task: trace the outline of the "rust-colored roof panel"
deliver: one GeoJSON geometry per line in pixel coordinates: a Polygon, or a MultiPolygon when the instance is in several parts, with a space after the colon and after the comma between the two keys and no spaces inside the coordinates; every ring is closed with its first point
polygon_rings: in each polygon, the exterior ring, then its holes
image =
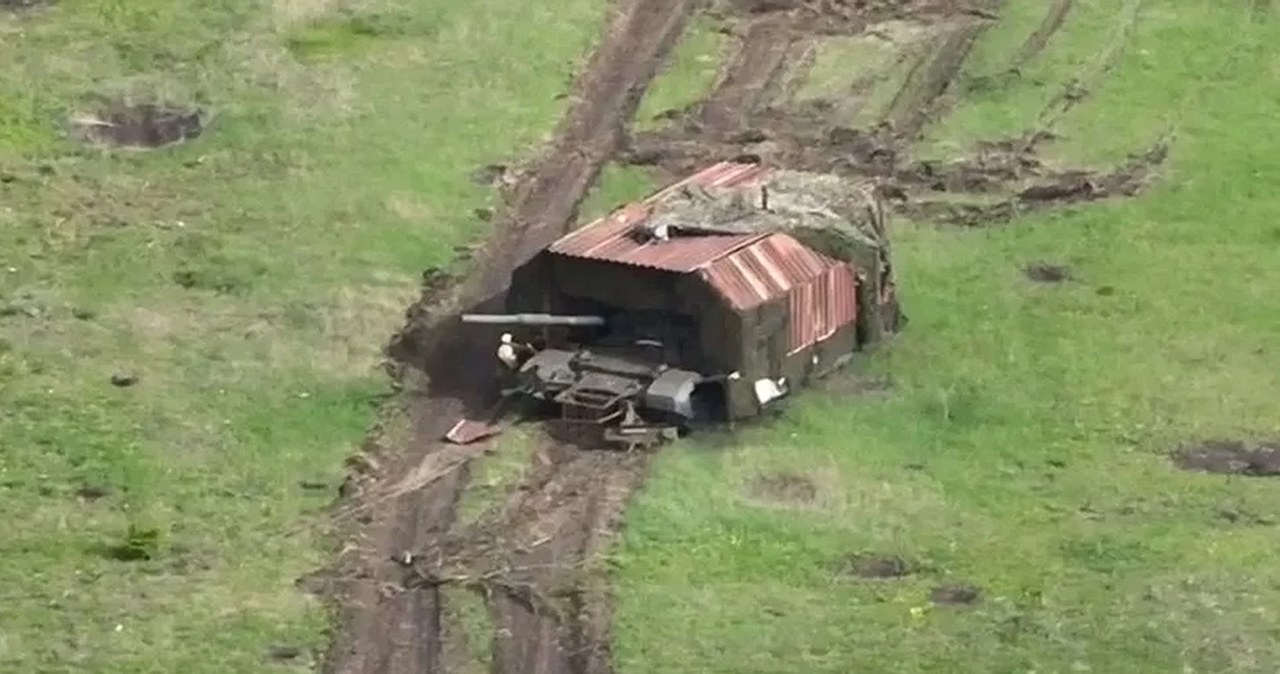
{"type": "Polygon", "coordinates": [[[608,216],[581,227],[552,244],[548,250],[557,254],[653,268],[682,273],[687,273],[762,238],[762,234],[714,235],[676,238],[663,242],[643,242],[632,239],[629,232],[647,218],[655,201],[686,185],[693,184],[706,188],[726,188],[749,185],[764,178],[770,171],[761,165],[721,162],[688,177],[659,191],[642,201],[624,206],[608,216]]]}
{"type": "Polygon", "coordinates": [[[837,330],[854,322],[857,314],[856,291],[856,275],[848,263],[837,263],[830,267],[819,277],[792,290],[789,297],[790,335],[790,354],[830,338],[837,330]]]}
{"type": "Polygon", "coordinates": [[[769,300],[783,296],[794,288],[817,279],[838,263],[809,249],[788,234],[775,232],[703,267],[700,272],[702,277],[737,310],[749,309],[769,300]]]}

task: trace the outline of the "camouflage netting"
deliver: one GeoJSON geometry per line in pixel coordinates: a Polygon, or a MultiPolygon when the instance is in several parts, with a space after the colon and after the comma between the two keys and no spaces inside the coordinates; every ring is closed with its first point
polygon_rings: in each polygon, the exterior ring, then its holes
{"type": "Polygon", "coordinates": [[[676,191],[658,201],[646,223],[648,229],[667,225],[675,232],[691,234],[722,232],[729,233],[780,231],[789,233],[811,248],[831,257],[852,262],[861,270],[870,271],[888,245],[884,210],[872,183],[851,181],[832,175],[790,171],[776,171],[764,190],[734,188],[706,189],[690,186],[676,191]]]}
{"type": "MultiPolygon", "coordinates": [[[[833,175],[781,170],[774,171],[764,189],[707,189],[691,186],[677,190],[657,201],[644,227],[651,230],[667,225],[673,236],[717,233],[786,232],[810,248],[827,256],[852,263],[864,275],[864,290],[869,291],[862,306],[877,314],[871,324],[888,327],[892,324],[879,319],[879,302],[869,301],[879,296],[881,282],[890,272],[889,243],[882,200],[874,183],[853,181],[833,175]]],[[[886,316],[893,324],[897,317],[886,316]]]]}

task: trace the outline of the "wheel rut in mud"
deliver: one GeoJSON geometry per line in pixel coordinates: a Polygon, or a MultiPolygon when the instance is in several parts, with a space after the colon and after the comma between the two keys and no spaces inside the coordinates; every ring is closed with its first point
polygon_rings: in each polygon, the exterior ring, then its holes
{"type": "Polygon", "coordinates": [[[594,674],[612,671],[611,608],[603,558],[614,532],[620,527],[629,496],[642,484],[648,468],[650,454],[582,450],[549,442],[537,452],[534,471],[507,499],[472,523],[441,539],[437,547],[424,551],[415,567],[415,584],[431,587],[455,583],[488,596],[495,637],[493,641],[493,669],[500,672],[545,674],[563,672],[594,674]]]}
{"type": "MultiPolygon", "coordinates": [[[[377,428],[362,454],[356,456],[337,515],[348,540],[333,568],[314,576],[312,588],[329,596],[340,608],[339,623],[324,671],[339,674],[414,674],[455,671],[448,654],[457,650],[444,643],[442,594],[437,586],[411,582],[414,554],[437,546],[453,525],[456,503],[468,480],[468,462],[483,452],[483,448],[446,446],[438,440],[458,416],[484,408],[492,401],[490,336],[457,330],[460,310],[495,304],[515,267],[563,232],[604,164],[617,151],[624,127],[694,8],[694,0],[618,0],[599,43],[575,86],[575,98],[550,147],[517,176],[493,235],[472,262],[473,272],[464,280],[434,275],[425,279],[423,297],[407,311],[405,326],[388,345],[388,366],[412,420],[412,438],[407,447],[381,447],[377,428]]],[[[538,625],[538,634],[517,630],[518,640],[544,650],[560,641],[565,628],[538,625]]],[[[607,508],[584,512],[575,527],[588,532],[607,524],[607,508]]],[[[593,479],[607,485],[619,482],[609,470],[624,470],[606,463],[595,466],[593,479]]],[[[553,472],[549,485],[566,479],[553,472]]],[[[607,643],[607,630],[592,637],[607,643]]]]}
{"type": "MultiPolygon", "coordinates": [[[[663,181],[674,180],[712,162],[726,160],[754,161],[799,170],[833,173],[883,184],[898,212],[914,219],[966,226],[997,224],[1022,213],[1057,205],[1137,194],[1152,181],[1167,155],[1167,140],[1161,139],[1117,165],[1103,170],[1052,167],[1039,157],[1042,145],[1057,138],[1052,129],[1061,116],[1097,85],[1127,41],[1140,4],[1135,2],[1111,44],[1087,70],[1072,80],[1046,106],[1035,125],[1021,136],[980,144],[971,155],[944,162],[912,159],[912,151],[926,128],[946,114],[959,96],[961,70],[975,44],[997,15],[1002,3],[893,2],[871,3],[862,12],[817,11],[821,3],[779,2],[739,2],[728,14],[739,40],[708,97],[688,110],[666,112],[667,126],[631,137],[623,157],[628,164],[653,167],[663,181]],[[834,97],[798,98],[793,91],[817,40],[831,35],[892,43],[896,56],[889,67],[873,65],[864,73],[852,72],[844,94],[834,97]],[[873,107],[868,90],[896,82],[891,70],[901,64],[907,70],[882,104],[873,107]]],[[[1012,56],[1004,76],[1013,77],[1042,51],[1067,18],[1071,0],[1057,0],[1047,6],[1045,18],[1012,56]]]]}

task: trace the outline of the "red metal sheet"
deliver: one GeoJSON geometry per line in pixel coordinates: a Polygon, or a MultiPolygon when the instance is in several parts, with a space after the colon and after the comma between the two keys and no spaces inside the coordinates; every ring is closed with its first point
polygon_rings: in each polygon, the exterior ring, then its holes
{"type": "Polygon", "coordinates": [[[760,234],[720,235],[676,238],[663,242],[639,242],[630,237],[631,230],[649,216],[652,203],[673,191],[690,184],[711,188],[729,188],[747,185],[763,178],[769,171],[760,165],[720,162],[659,191],[642,201],[626,205],[608,216],[578,229],[555,242],[548,248],[551,252],[567,256],[588,258],[684,273],[690,272],[761,238],[760,234]]]}
{"type": "Polygon", "coordinates": [[[459,420],[445,435],[446,439],[453,443],[465,445],[501,433],[503,429],[499,426],[485,422],[466,419],[459,420]]]}
{"type": "Polygon", "coordinates": [[[818,277],[791,290],[789,304],[791,327],[790,332],[789,353],[794,353],[831,337],[837,330],[854,322],[856,318],[856,277],[851,266],[846,263],[833,263],[818,277]]]}
{"type": "Polygon", "coordinates": [[[778,232],[770,234],[751,244],[706,266],[700,272],[703,278],[737,310],[749,309],[769,300],[786,295],[792,288],[812,281],[836,263],[804,246],[788,234],[778,232]]]}

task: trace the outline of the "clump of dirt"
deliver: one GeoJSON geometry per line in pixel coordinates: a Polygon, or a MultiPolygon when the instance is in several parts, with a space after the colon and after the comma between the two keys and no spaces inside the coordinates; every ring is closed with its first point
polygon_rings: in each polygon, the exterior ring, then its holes
{"type": "Polygon", "coordinates": [[[497,186],[503,183],[508,174],[508,167],[503,164],[489,164],[474,171],[470,177],[472,182],[477,185],[484,186],[497,186]]]}
{"type": "Polygon", "coordinates": [[[1038,263],[1024,267],[1023,272],[1026,277],[1030,280],[1039,283],[1049,283],[1053,284],[1065,282],[1072,279],[1072,273],[1069,267],[1062,265],[1043,263],[1038,263]]]}
{"type": "Polygon", "coordinates": [[[849,557],[842,562],[838,575],[848,577],[852,576],[867,579],[888,579],[899,578],[914,574],[921,568],[917,562],[896,556],[889,556],[866,554],[858,554],[849,557]]]}
{"type": "Polygon", "coordinates": [[[747,484],[748,495],[755,500],[773,503],[803,505],[812,503],[817,497],[817,487],[809,478],[793,473],[769,473],[753,477],[747,484]]]}
{"type": "Polygon", "coordinates": [[[268,647],[265,653],[265,657],[269,660],[279,662],[293,661],[301,657],[303,653],[302,649],[296,646],[279,644],[268,647]]]}
{"type": "Polygon", "coordinates": [[[934,588],[930,594],[930,600],[936,605],[972,605],[978,603],[981,598],[981,589],[972,585],[958,584],[956,585],[945,585],[934,588]]]}
{"type": "Polygon", "coordinates": [[[86,484],[79,487],[75,490],[75,495],[79,498],[85,501],[96,501],[109,495],[111,492],[110,488],[104,485],[94,484],[86,484]]]}
{"type": "Polygon", "coordinates": [[[109,382],[114,386],[123,388],[133,386],[139,381],[139,377],[135,374],[126,372],[117,372],[112,375],[109,382]]]}
{"type": "Polygon", "coordinates": [[[95,113],[73,119],[73,125],[81,141],[119,147],[154,149],[197,138],[202,134],[205,128],[205,112],[198,108],[181,108],[149,103],[143,104],[129,104],[119,101],[113,101],[104,105],[95,113]]]}
{"type": "Polygon", "coordinates": [[[1249,442],[1238,440],[1212,440],[1200,444],[1182,448],[1174,452],[1173,459],[1178,466],[1185,470],[1226,475],[1236,475],[1252,477],[1280,477],[1280,441],[1249,442]]]}

